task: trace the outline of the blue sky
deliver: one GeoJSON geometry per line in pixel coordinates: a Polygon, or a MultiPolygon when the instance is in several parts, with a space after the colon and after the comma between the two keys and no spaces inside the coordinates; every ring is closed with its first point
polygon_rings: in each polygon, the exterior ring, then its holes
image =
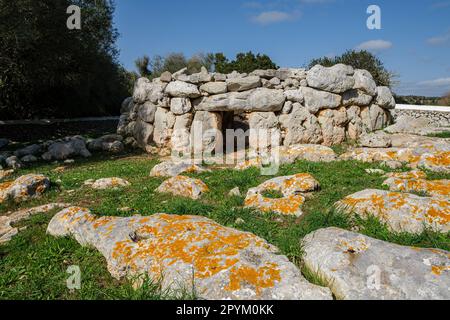
{"type": "Polygon", "coordinates": [[[115,24],[121,35],[118,42],[121,62],[129,69],[134,69],[134,59],[145,54],[152,56],[158,54],[162,55],[172,52],[182,52],[187,56],[202,52],[222,52],[232,59],[236,53],[246,51],[266,53],[279,65],[285,67],[301,67],[311,59],[320,56],[341,54],[347,49],[363,47],[376,53],[390,70],[398,74],[399,85],[394,89],[398,94],[441,95],[450,90],[450,0],[371,0],[218,0],[116,0],[115,24]],[[378,5],[381,9],[382,30],[369,30],[365,24],[369,15],[365,12],[370,4],[378,5]]]}

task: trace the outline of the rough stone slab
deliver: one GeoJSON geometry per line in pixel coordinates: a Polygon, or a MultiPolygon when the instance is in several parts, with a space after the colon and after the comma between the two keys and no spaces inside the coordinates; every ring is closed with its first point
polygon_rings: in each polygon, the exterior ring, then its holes
{"type": "Polygon", "coordinates": [[[245,91],[256,88],[261,86],[261,81],[260,77],[256,76],[246,76],[248,77],[236,78],[228,79],[226,80],[228,91],[233,92],[238,92],[245,91]]]}
{"type": "Polygon", "coordinates": [[[130,183],[122,178],[113,177],[111,178],[105,178],[99,179],[95,181],[91,181],[89,180],[85,182],[85,185],[89,185],[94,189],[101,190],[110,189],[121,188],[130,186],[130,183]]]}
{"type": "Polygon", "coordinates": [[[176,80],[178,81],[171,82],[168,84],[165,90],[166,93],[173,97],[190,98],[196,98],[201,96],[201,95],[196,85],[176,80]]]}
{"type": "Polygon", "coordinates": [[[8,200],[11,200],[15,202],[22,202],[34,197],[39,197],[50,188],[50,182],[49,178],[43,175],[32,174],[28,174],[20,177],[13,181],[6,182],[0,183],[0,204],[8,200]]]}
{"type": "Polygon", "coordinates": [[[324,67],[320,65],[316,65],[307,72],[307,76],[306,78],[309,86],[317,89],[334,93],[342,93],[349,90],[353,88],[355,84],[355,80],[353,77],[354,72],[353,67],[341,64],[338,64],[331,67],[324,67]]]}
{"type": "Polygon", "coordinates": [[[441,196],[450,197],[450,180],[426,180],[426,173],[419,171],[415,171],[411,173],[395,173],[391,174],[389,178],[383,182],[383,186],[384,185],[388,186],[390,191],[411,192],[422,192],[432,196],[441,196]]]}
{"type": "Polygon", "coordinates": [[[303,239],[304,261],[306,267],[327,281],[332,292],[338,299],[353,300],[423,300],[450,299],[450,253],[443,250],[408,247],[377,240],[363,235],[336,228],[328,228],[316,231],[308,235],[303,239]]]}
{"type": "Polygon", "coordinates": [[[19,229],[15,227],[12,227],[12,224],[18,223],[31,217],[32,216],[43,213],[46,213],[52,210],[66,208],[70,206],[70,204],[60,203],[52,203],[49,204],[32,208],[19,210],[13,213],[9,213],[5,216],[0,216],[0,244],[8,242],[16,235],[19,233],[19,229]]]}
{"type": "Polygon", "coordinates": [[[196,216],[182,216],[163,214],[157,214],[147,217],[135,216],[127,218],[111,217],[97,217],[92,215],[89,210],[81,208],[69,208],[57,214],[50,223],[47,230],[49,234],[57,237],[72,236],[82,245],[95,247],[106,259],[109,272],[116,278],[132,278],[146,273],[152,279],[161,282],[162,290],[170,290],[177,294],[176,289],[191,292],[194,288],[198,298],[207,299],[255,300],[260,299],[274,300],[291,299],[295,300],[310,299],[332,299],[329,289],[312,285],[304,279],[298,268],[284,256],[278,254],[278,249],[252,234],[224,227],[207,218],[196,216]]]}
{"type": "Polygon", "coordinates": [[[206,171],[202,167],[196,164],[191,161],[173,161],[169,160],[171,161],[166,161],[159,164],[153,167],[150,173],[150,176],[155,177],[174,177],[183,173],[197,173],[206,171]]]}
{"type": "Polygon", "coordinates": [[[195,200],[200,198],[202,194],[209,191],[208,186],[201,180],[179,175],[166,180],[156,189],[157,192],[164,193],[169,193],[176,196],[180,196],[190,198],[195,200]]]}
{"type": "Polygon", "coordinates": [[[422,232],[427,228],[431,229],[438,232],[446,233],[450,231],[450,200],[447,198],[434,198],[417,196],[412,194],[372,189],[367,189],[348,196],[334,205],[337,209],[350,214],[356,214],[364,218],[371,216],[376,217],[386,224],[393,232],[407,232],[417,234],[422,232]]]}
{"type": "Polygon", "coordinates": [[[302,173],[290,176],[278,177],[267,181],[254,188],[250,189],[247,194],[245,201],[245,207],[255,208],[263,212],[274,212],[283,215],[288,215],[301,216],[303,213],[301,208],[305,201],[305,197],[301,193],[307,193],[318,189],[319,184],[311,175],[302,173]],[[266,191],[277,191],[283,194],[283,198],[267,198],[262,194],[266,191]]]}

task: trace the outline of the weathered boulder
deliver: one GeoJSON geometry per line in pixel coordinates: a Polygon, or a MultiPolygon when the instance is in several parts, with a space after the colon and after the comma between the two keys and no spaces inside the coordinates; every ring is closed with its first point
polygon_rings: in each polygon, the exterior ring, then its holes
{"type": "Polygon", "coordinates": [[[31,217],[32,216],[43,213],[46,213],[52,210],[66,208],[70,206],[69,204],[61,203],[53,203],[41,206],[27,209],[23,209],[9,214],[5,216],[0,216],[0,244],[8,242],[16,235],[19,233],[20,229],[11,225],[18,223],[31,217]]]}
{"type": "Polygon", "coordinates": [[[102,178],[94,181],[90,180],[86,180],[84,184],[89,186],[94,189],[100,190],[121,188],[130,186],[130,183],[122,178],[113,177],[111,178],[102,178]]]}
{"type": "Polygon", "coordinates": [[[10,156],[6,158],[5,161],[6,166],[13,169],[19,169],[24,166],[20,159],[16,156],[10,156]]]}
{"type": "Polygon", "coordinates": [[[0,170],[0,180],[4,180],[3,179],[8,177],[14,173],[14,170],[12,169],[10,170],[0,170]]]}
{"type": "Polygon", "coordinates": [[[206,170],[189,160],[184,161],[166,161],[154,166],[150,172],[150,176],[155,177],[174,177],[179,175],[183,173],[191,173],[195,172],[196,173],[203,172],[206,170]]]}
{"type": "Polygon", "coordinates": [[[377,86],[371,74],[366,70],[359,69],[355,69],[354,72],[353,78],[355,79],[355,83],[353,89],[357,89],[362,91],[371,96],[375,96],[377,93],[377,86]]]}
{"type": "Polygon", "coordinates": [[[359,144],[363,147],[378,148],[386,148],[391,147],[392,143],[391,137],[387,134],[382,131],[380,131],[373,133],[369,133],[363,134],[360,138],[359,144]]]}
{"type": "Polygon", "coordinates": [[[163,108],[158,107],[155,116],[153,139],[157,146],[162,147],[166,146],[169,142],[172,134],[172,130],[176,120],[175,116],[172,112],[167,110],[163,108]]]}
{"type": "Polygon", "coordinates": [[[286,136],[284,141],[284,145],[287,146],[298,144],[319,144],[323,142],[322,130],[319,122],[317,118],[302,106],[294,106],[286,124],[286,136]]]}
{"type": "Polygon", "coordinates": [[[168,71],[166,71],[162,73],[160,77],[160,80],[164,82],[171,82],[172,80],[172,74],[168,71]]]}
{"type": "Polygon", "coordinates": [[[139,119],[143,121],[148,123],[152,123],[154,122],[157,106],[152,103],[148,101],[143,104],[138,106],[137,112],[138,116],[139,119]]]}
{"type": "Polygon", "coordinates": [[[172,153],[178,156],[182,156],[186,154],[190,154],[191,149],[190,140],[190,130],[193,119],[193,115],[190,113],[179,116],[176,116],[175,122],[171,139],[170,144],[172,149],[172,153]]]}
{"type": "Polygon", "coordinates": [[[124,99],[121,105],[120,113],[122,114],[130,112],[134,106],[134,104],[133,97],[128,97],[124,99]]]}
{"type": "Polygon", "coordinates": [[[333,109],[337,108],[341,105],[342,97],[339,95],[328,92],[316,90],[308,87],[300,87],[299,90],[304,98],[304,104],[310,113],[314,114],[318,112],[319,110],[324,109],[333,109]]]}
{"type": "Polygon", "coordinates": [[[318,113],[318,120],[320,124],[322,133],[323,141],[324,146],[331,146],[339,144],[344,142],[346,138],[346,132],[345,132],[347,121],[347,114],[345,108],[341,108],[334,110],[330,109],[322,110],[318,113]]]}
{"type": "Polygon", "coordinates": [[[165,89],[166,93],[173,97],[190,98],[196,98],[201,96],[201,95],[196,85],[176,80],[178,81],[170,82],[165,89]]]}
{"type": "Polygon", "coordinates": [[[222,136],[221,132],[222,126],[222,117],[220,113],[214,112],[201,111],[197,111],[195,115],[191,129],[191,135],[190,140],[194,150],[194,154],[211,153],[222,143],[222,136]]]}
{"type": "Polygon", "coordinates": [[[133,132],[133,136],[135,140],[140,147],[144,148],[151,143],[154,137],[155,130],[153,125],[149,123],[139,120],[135,122],[132,128],[133,132]]]}
{"type": "Polygon", "coordinates": [[[415,118],[408,116],[399,116],[396,120],[395,124],[386,128],[385,127],[385,131],[391,133],[402,133],[417,134],[421,134],[426,133],[430,126],[430,120],[424,117],[419,118],[415,118]]]}
{"type": "Polygon", "coordinates": [[[421,197],[411,194],[379,190],[368,189],[353,194],[336,203],[337,208],[347,213],[353,213],[365,218],[369,216],[373,216],[378,218],[388,226],[392,231],[399,232],[407,232],[417,234],[423,232],[426,228],[445,233],[450,231],[450,202],[448,198],[437,198],[421,197]]]}
{"type": "Polygon", "coordinates": [[[373,104],[368,107],[361,107],[361,118],[363,123],[364,131],[369,132],[375,131],[383,129],[388,125],[389,125],[391,121],[391,117],[388,111],[387,111],[375,104],[373,104]]]}
{"type": "Polygon", "coordinates": [[[342,94],[342,104],[345,106],[350,106],[354,105],[359,106],[366,106],[370,105],[373,99],[373,97],[369,95],[364,93],[363,91],[355,89],[354,89],[347,91],[342,94]]]}
{"type": "Polygon", "coordinates": [[[229,299],[233,300],[278,299],[332,299],[329,289],[313,285],[306,281],[297,267],[284,256],[278,254],[278,249],[255,235],[224,227],[207,218],[196,216],[182,216],[163,214],[157,214],[147,217],[135,216],[126,218],[114,217],[97,217],[92,215],[89,210],[80,208],[69,208],[57,214],[50,223],[47,230],[49,234],[57,237],[72,236],[82,245],[96,248],[106,259],[109,271],[116,279],[127,278],[132,279],[142,275],[147,275],[153,280],[161,283],[162,290],[176,294],[180,291],[194,292],[200,299],[229,299]]]}
{"type": "Polygon", "coordinates": [[[195,110],[200,111],[246,111],[248,107],[247,101],[252,91],[248,91],[246,92],[234,92],[222,94],[214,95],[195,100],[194,102],[195,110]]]}
{"type": "Polygon", "coordinates": [[[297,89],[290,89],[292,90],[288,90],[284,91],[284,95],[285,95],[287,100],[293,102],[303,103],[304,102],[304,98],[303,93],[301,90],[297,89]]]}
{"type": "Polygon", "coordinates": [[[395,108],[396,104],[395,100],[389,88],[387,87],[377,87],[377,93],[376,104],[382,108],[391,109],[395,108]]]}
{"type": "Polygon", "coordinates": [[[20,177],[13,181],[6,182],[0,183],[0,203],[7,201],[22,202],[34,197],[39,197],[50,188],[50,182],[49,178],[43,175],[29,174],[20,177]]]}
{"type": "Polygon", "coordinates": [[[31,155],[35,156],[40,154],[42,150],[42,146],[38,144],[33,144],[15,151],[14,154],[16,156],[19,158],[23,158],[22,157],[31,155]]]}
{"type": "Polygon", "coordinates": [[[256,76],[246,76],[248,77],[243,77],[227,79],[226,82],[228,91],[233,92],[238,92],[245,91],[256,88],[261,86],[261,81],[260,77],[256,76]]]}
{"type": "Polygon", "coordinates": [[[348,139],[352,140],[356,140],[360,137],[363,132],[363,124],[360,114],[361,116],[361,110],[359,106],[352,106],[348,108],[347,109],[347,116],[348,122],[346,131],[346,135],[348,139]]]}
{"type": "Polygon", "coordinates": [[[392,173],[388,179],[383,182],[383,185],[389,186],[389,190],[393,191],[408,192],[425,193],[432,196],[441,196],[450,197],[450,180],[425,180],[426,176],[425,172],[419,171],[414,171],[411,173],[392,173]]]}
{"type": "MultiPolygon", "coordinates": [[[[142,104],[149,100],[149,97],[153,89],[151,81],[148,78],[144,77],[140,77],[136,82],[134,86],[133,95],[133,101],[138,104],[142,104]]],[[[126,100],[122,105],[123,109],[126,110],[131,110],[131,105],[126,106],[126,100]]]]}
{"type": "Polygon", "coordinates": [[[20,160],[22,163],[27,164],[33,163],[38,161],[38,158],[36,156],[32,155],[27,155],[23,157],[20,160]]]}
{"type": "Polygon", "coordinates": [[[77,156],[85,157],[90,157],[91,154],[86,147],[85,140],[81,137],[76,136],[72,137],[68,137],[62,141],[53,143],[48,147],[48,151],[41,156],[45,160],[63,160],[77,156]]]}
{"type": "Polygon", "coordinates": [[[195,200],[200,198],[202,194],[208,192],[209,190],[206,184],[201,180],[179,175],[166,180],[156,189],[157,192],[164,193],[169,193],[173,195],[178,196],[190,198],[195,200]]]}
{"type": "Polygon", "coordinates": [[[87,148],[92,152],[99,151],[103,151],[115,153],[119,153],[123,151],[124,150],[124,146],[122,142],[124,138],[120,135],[114,134],[109,134],[103,136],[96,139],[90,140],[87,143],[87,148]]]}
{"type": "Polygon", "coordinates": [[[356,233],[336,228],[326,228],[314,232],[306,236],[301,243],[304,253],[303,259],[306,267],[319,277],[325,280],[336,298],[347,300],[434,300],[439,299],[448,300],[450,296],[450,253],[443,250],[433,249],[426,249],[402,246],[375,239],[356,233]]]}
{"type": "Polygon", "coordinates": [[[199,87],[201,92],[205,92],[212,95],[220,94],[228,92],[227,91],[227,83],[225,82],[219,81],[221,82],[210,82],[206,83],[199,87]]]}
{"type": "Polygon", "coordinates": [[[353,67],[341,64],[338,64],[331,67],[324,67],[320,65],[316,65],[307,72],[307,76],[306,78],[309,86],[321,90],[336,93],[342,93],[353,88],[355,84],[355,80],[353,77],[354,72],[353,67]]]}
{"type": "Polygon", "coordinates": [[[175,115],[182,115],[187,113],[192,109],[192,105],[190,99],[186,98],[172,98],[170,104],[170,111],[175,115]]]}
{"type": "Polygon", "coordinates": [[[249,111],[255,111],[259,112],[264,111],[268,112],[275,111],[280,111],[283,107],[285,101],[285,97],[282,90],[275,90],[264,88],[259,88],[253,91],[252,91],[248,98],[247,107],[246,109],[249,111]]]}
{"type": "Polygon", "coordinates": [[[450,170],[450,152],[446,151],[441,152],[437,152],[422,154],[417,164],[418,167],[422,167],[431,171],[448,173],[450,170]]]}
{"type": "Polygon", "coordinates": [[[283,215],[301,216],[303,213],[301,209],[302,206],[305,201],[305,197],[302,194],[313,191],[318,189],[319,184],[311,175],[302,173],[290,176],[277,177],[261,184],[255,188],[249,189],[245,201],[245,206],[248,207],[257,209],[263,212],[274,212],[283,215]],[[267,191],[273,191],[282,193],[283,197],[279,198],[269,198],[263,195],[267,191]]]}
{"type": "Polygon", "coordinates": [[[267,151],[268,148],[272,146],[276,146],[280,145],[281,139],[281,134],[278,128],[278,119],[273,112],[254,112],[250,114],[249,119],[250,132],[249,141],[250,146],[256,151],[258,150],[263,151],[267,151]]]}

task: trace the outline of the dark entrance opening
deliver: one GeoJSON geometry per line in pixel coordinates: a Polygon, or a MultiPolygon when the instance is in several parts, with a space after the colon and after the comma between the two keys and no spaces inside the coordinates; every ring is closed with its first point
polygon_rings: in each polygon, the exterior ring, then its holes
{"type": "Polygon", "coordinates": [[[249,134],[248,136],[249,125],[244,119],[238,116],[233,112],[222,112],[222,131],[224,147],[224,152],[227,152],[227,139],[231,136],[235,138],[233,142],[234,148],[233,152],[241,151],[247,149],[249,146],[249,134]],[[245,138],[245,143],[243,147],[238,144],[239,140],[245,138]],[[234,135],[227,134],[227,130],[234,130],[234,135]],[[238,138],[238,135],[245,135],[245,137],[238,138]]]}

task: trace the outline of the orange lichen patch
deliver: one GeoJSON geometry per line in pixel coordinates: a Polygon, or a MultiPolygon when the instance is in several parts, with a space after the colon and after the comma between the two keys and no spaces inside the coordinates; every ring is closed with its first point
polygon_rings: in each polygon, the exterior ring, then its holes
{"type": "MultiPolygon", "coordinates": [[[[95,220],[93,224],[94,229],[97,229],[104,226],[113,221],[113,218],[111,217],[103,217],[95,220]]],[[[87,220],[89,218],[85,216],[87,220]]]]}
{"type": "Polygon", "coordinates": [[[341,199],[341,204],[348,209],[352,209],[361,204],[367,203],[368,202],[379,209],[380,210],[384,210],[385,208],[385,202],[383,196],[375,194],[373,194],[369,197],[363,198],[354,198],[350,196],[347,197],[342,200],[341,199]]]}
{"type": "Polygon", "coordinates": [[[437,223],[443,225],[445,225],[450,224],[450,202],[446,200],[434,200],[431,206],[427,211],[425,215],[425,218],[431,223],[437,223]]]}
{"type": "Polygon", "coordinates": [[[422,171],[416,170],[414,171],[405,172],[397,173],[389,173],[388,176],[392,178],[403,179],[409,180],[412,179],[426,179],[427,177],[426,173],[422,171]]]}
{"type": "Polygon", "coordinates": [[[437,152],[433,154],[425,157],[425,161],[435,166],[450,166],[450,152],[437,152]]]}
{"type": "Polygon", "coordinates": [[[285,215],[297,215],[302,212],[300,210],[305,201],[304,197],[300,195],[291,195],[283,198],[275,199],[266,198],[259,194],[255,194],[246,198],[245,202],[245,206],[255,208],[263,212],[274,212],[279,213],[285,215]]]}
{"type": "Polygon", "coordinates": [[[267,263],[262,267],[254,268],[244,264],[239,257],[239,253],[250,246],[267,246],[264,242],[252,234],[237,231],[223,227],[211,221],[193,221],[193,217],[189,216],[162,215],[159,215],[158,223],[150,225],[140,225],[136,232],[143,239],[137,243],[130,240],[118,241],[114,246],[112,253],[112,258],[136,271],[144,263],[148,271],[156,278],[160,276],[167,267],[180,263],[192,265],[194,270],[194,277],[199,279],[211,277],[225,270],[230,270],[230,281],[226,288],[230,290],[237,290],[243,282],[253,286],[258,293],[263,288],[273,287],[275,282],[280,280],[280,273],[275,264],[267,263]]]}
{"type": "Polygon", "coordinates": [[[275,281],[281,281],[280,272],[277,265],[273,263],[269,263],[264,266],[257,269],[245,266],[235,267],[231,269],[230,279],[230,283],[225,287],[226,290],[233,291],[241,289],[241,284],[246,283],[251,285],[256,288],[257,295],[260,295],[261,289],[273,287],[275,285],[275,281]]]}
{"type": "Polygon", "coordinates": [[[432,266],[432,270],[431,271],[434,275],[438,276],[443,275],[441,274],[445,271],[450,271],[450,266],[432,266]]]}
{"type": "Polygon", "coordinates": [[[15,182],[13,181],[8,181],[10,182],[6,182],[0,183],[0,191],[2,191],[7,189],[15,182]]]}
{"type": "Polygon", "coordinates": [[[368,250],[369,249],[369,245],[367,243],[364,238],[354,238],[356,239],[349,240],[349,241],[341,239],[338,246],[342,249],[343,249],[345,253],[350,253],[352,254],[364,252],[368,250]]]}
{"type": "Polygon", "coordinates": [[[196,199],[203,193],[209,191],[208,186],[201,180],[188,177],[184,176],[176,176],[163,182],[157,190],[159,192],[164,192],[185,197],[196,199]]]}

